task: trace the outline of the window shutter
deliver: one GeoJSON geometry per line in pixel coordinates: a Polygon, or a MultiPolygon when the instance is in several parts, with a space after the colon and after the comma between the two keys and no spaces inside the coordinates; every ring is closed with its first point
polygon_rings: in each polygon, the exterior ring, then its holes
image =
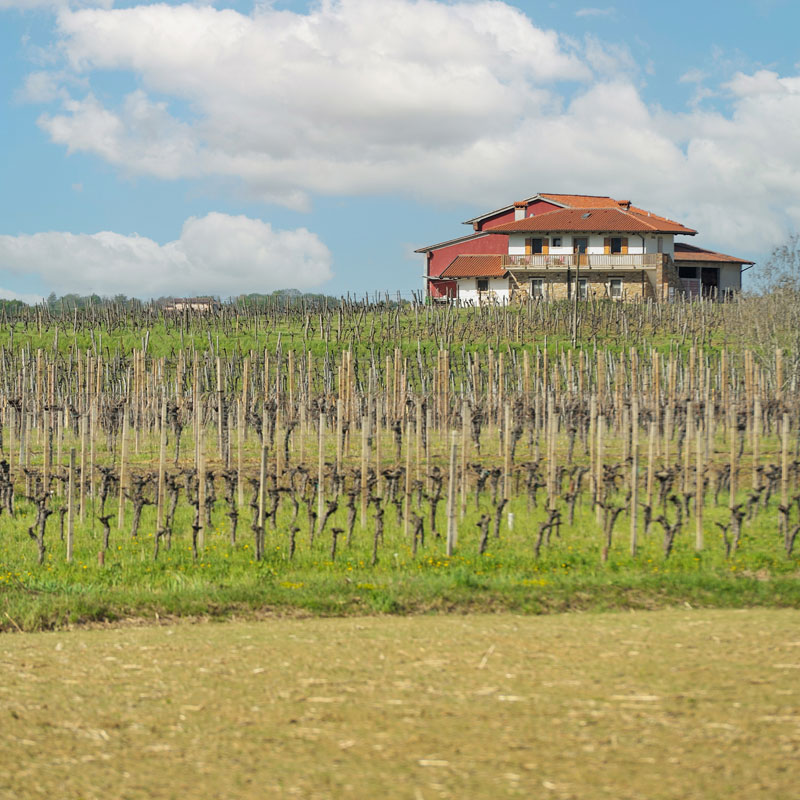
{"type": "Polygon", "coordinates": [[[527,255],[531,255],[532,253],[532,239],[529,238],[525,240],[525,254],[527,255]]]}
{"type": "Polygon", "coordinates": [[[623,254],[627,254],[628,252],[628,238],[626,237],[622,237],[621,246],[621,253],[623,254]]]}
{"type": "Polygon", "coordinates": [[[606,254],[610,254],[611,250],[611,241],[610,237],[606,237],[605,239],[604,237],[604,253],[606,254]]]}
{"type": "Polygon", "coordinates": [[[549,238],[543,238],[542,241],[542,254],[547,255],[549,252],[549,238]]]}

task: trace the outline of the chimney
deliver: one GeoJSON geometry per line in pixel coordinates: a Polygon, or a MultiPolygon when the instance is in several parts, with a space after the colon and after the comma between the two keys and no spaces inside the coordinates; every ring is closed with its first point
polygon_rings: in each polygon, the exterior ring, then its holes
{"type": "Polygon", "coordinates": [[[515,221],[517,221],[525,218],[525,213],[527,206],[525,201],[519,201],[514,203],[514,217],[515,221]]]}
{"type": "Polygon", "coordinates": [[[625,200],[621,201],[617,201],[619,206],[625,210],[629,210],[631,205],[631,201],[629,200],[625,200]]]}

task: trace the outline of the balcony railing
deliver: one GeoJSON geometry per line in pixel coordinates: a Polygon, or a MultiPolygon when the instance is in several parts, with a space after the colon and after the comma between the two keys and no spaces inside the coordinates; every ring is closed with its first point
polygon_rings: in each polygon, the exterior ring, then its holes
{"type": "Polygon", "coordinates": [[[570,254],[564,255],[537,254],[533,255],[502,255],[502,265],[504,269],[526,271],[535,270],[558,271],[573,269],[606,271],[656,269],[665,259],[665,254],[570,254]]]}

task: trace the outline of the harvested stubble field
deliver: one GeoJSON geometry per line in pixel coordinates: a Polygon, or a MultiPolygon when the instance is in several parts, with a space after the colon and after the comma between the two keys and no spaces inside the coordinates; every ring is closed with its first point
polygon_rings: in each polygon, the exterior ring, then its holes
{"type": "Polygon", "coordinates": [[[500,615],[290,619],[79,630],[7,636],[0,657],[3,724],[0,728],[0,797],[22,800],[37,798],[264,798],[482,798],[486,797],[712,799],[796,797],[800,775],[800,616],[793,610],[683,610],[539,617],[500,615]]]}
{"type": "Polygon", "coordinates": [[[78,622],[160,614],[222,616],[291,608],[330,614],[466,609],[538,612],[574,608],[658,607],[686,601],[704,606],[798,606],[800,500],[800,299],[789,294],[725,303],[621,304],[605,301],[464,309],[378,303],[227,305],[214,314],[165,314],[154,307],[23,310],[0,330],[0,628],[30,630],[78,622]]]}

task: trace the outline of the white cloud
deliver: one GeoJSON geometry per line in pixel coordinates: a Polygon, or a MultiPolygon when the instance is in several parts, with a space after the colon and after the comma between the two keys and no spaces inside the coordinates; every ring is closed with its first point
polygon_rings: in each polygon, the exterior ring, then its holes
{"type": "Polygon", "coordinates": [[[616,12],[614,7],[599,8],[597,7],[587,7],[578,10],[574,13],[576,17],[592,17],[611,16],[616,12]]]}
{"type": "Polygon", "coordinates": [[[707,79],[709,75],[698,68],[691,68],[678,78],[680,83],[701,83],[707,79]]]}
{"type": "MultiPolygon", "coordinates": [[[[773,245],[791,223],[800,169],[800,79],[765,71],[733,74],[725,85],[709,88],[702,73],[691,69],[679,80],[697,86],[685,113],[672,113],[646,104],[636,85],[638,66],[624,46],[590,37],[579,43],[537,27],[520,11],[502,2],[438,2],[434,0],[321,0],[305,14],[277,10],[268,2],[249,15],[202,5],[143,5],[117,10],[63,10],[58,16],[59,48],[72,81],[87,81],[105,70],[130,74],[139,87],[116,105],[100,99],[109,95],[70,89],[58,111],[40,116],[41,127],[71,152],[91,152],[125,171],[164,178],[224,179],[240,182],[254,198],[305,209],[313,195],[400,193],[430,201],[470,201],[479,211],[540,190],[618,194],[700,229],[705,243],[750,254],[773,245]],[[706,111],[701,101],[724,92],[726,113],[706,111]]],[[[50,97],[57,88],[38,78],[29,90],[50,97]]],[[[583,16],[614,10],[585,8],[583,16]]]]}
{"type": "Polygon", "coordinates": [[[591,35],[587,35],[583,49],[583,53],[587,62],[599,76],[613,76],[625,74],[635,74],[639,69],[629,49],[624,45],[618,45],[602,41],[591,35]]]}
{"type": "Polygon", "coordinates": [[[39,124],[47,130],[53,141],[67,146],[68,152],[89,151],[108,161],[136,171],[168,179],[203,174],[196,140],[191,127],[170,115],[165,102],[152,102],[143,91],[137,90],[127,95],[119,113],[108,110],[91,93],[81,100],[68,99],[63,105],[68,114],[52,116],[42,115],[39,124]]]}
{"type": "Polygon", "coordinates": [[[179,239],[162,245],[146,237],[106,232],[83,234],[52,232],[13,236],[0,236],[0,269],[19,274],[38,276],[47,287],[58,294],[95,292],[102,295],[125,294],[144,298],[168,295],[211,294],[225,296],[256,291],[266,292],[282,288],[307,289],[318,286],[332,277],[330,252],[316,235],[303,228],[288,231],[274,230],[269,223],[247,217],[212,213],[204,217],[188,219],[184,224],[179,239]]]}
{"type": "Polygon", "coordinates": [[[93,94],[67,101],[60,113],[42,116],[40,123],[53,139],[74,151],[92,152],[130,171],[167,177],[208,175],[240,179],[264,199],[302,208],[310,193],[353,193],[389,190],[400,182],[413,189],[408,163],[428,164],[460,156],[480,140],[501,137],[523,117],[537,116],[560,102],[550,89],[556,81],[590,80],[592,71],[555,32],[538,29],[519,11],[498,1],[446,4],[432,0],[326,0],[304,15],[261,6],[250,16],[210,7],[151,5],[108,11],[93,9],[59,14],[58,23],[66,62],[78,76],[101,70],[131,71],[143,86],[116,108],[103,106],[93,94]],[[165,103],[152,97],[177,99],[192,111],[192,121],[177,120],[165,103]]]}
{"type": "Polygon", "coordinates": [[[38,103],[48,103],[59,98],[67,100],[68,95],[62,84],[65,76],[57,72],[43,71],[35,71],[27,75],[23,85],[16,93],[16,99],[21,102],[38,103]]]}

